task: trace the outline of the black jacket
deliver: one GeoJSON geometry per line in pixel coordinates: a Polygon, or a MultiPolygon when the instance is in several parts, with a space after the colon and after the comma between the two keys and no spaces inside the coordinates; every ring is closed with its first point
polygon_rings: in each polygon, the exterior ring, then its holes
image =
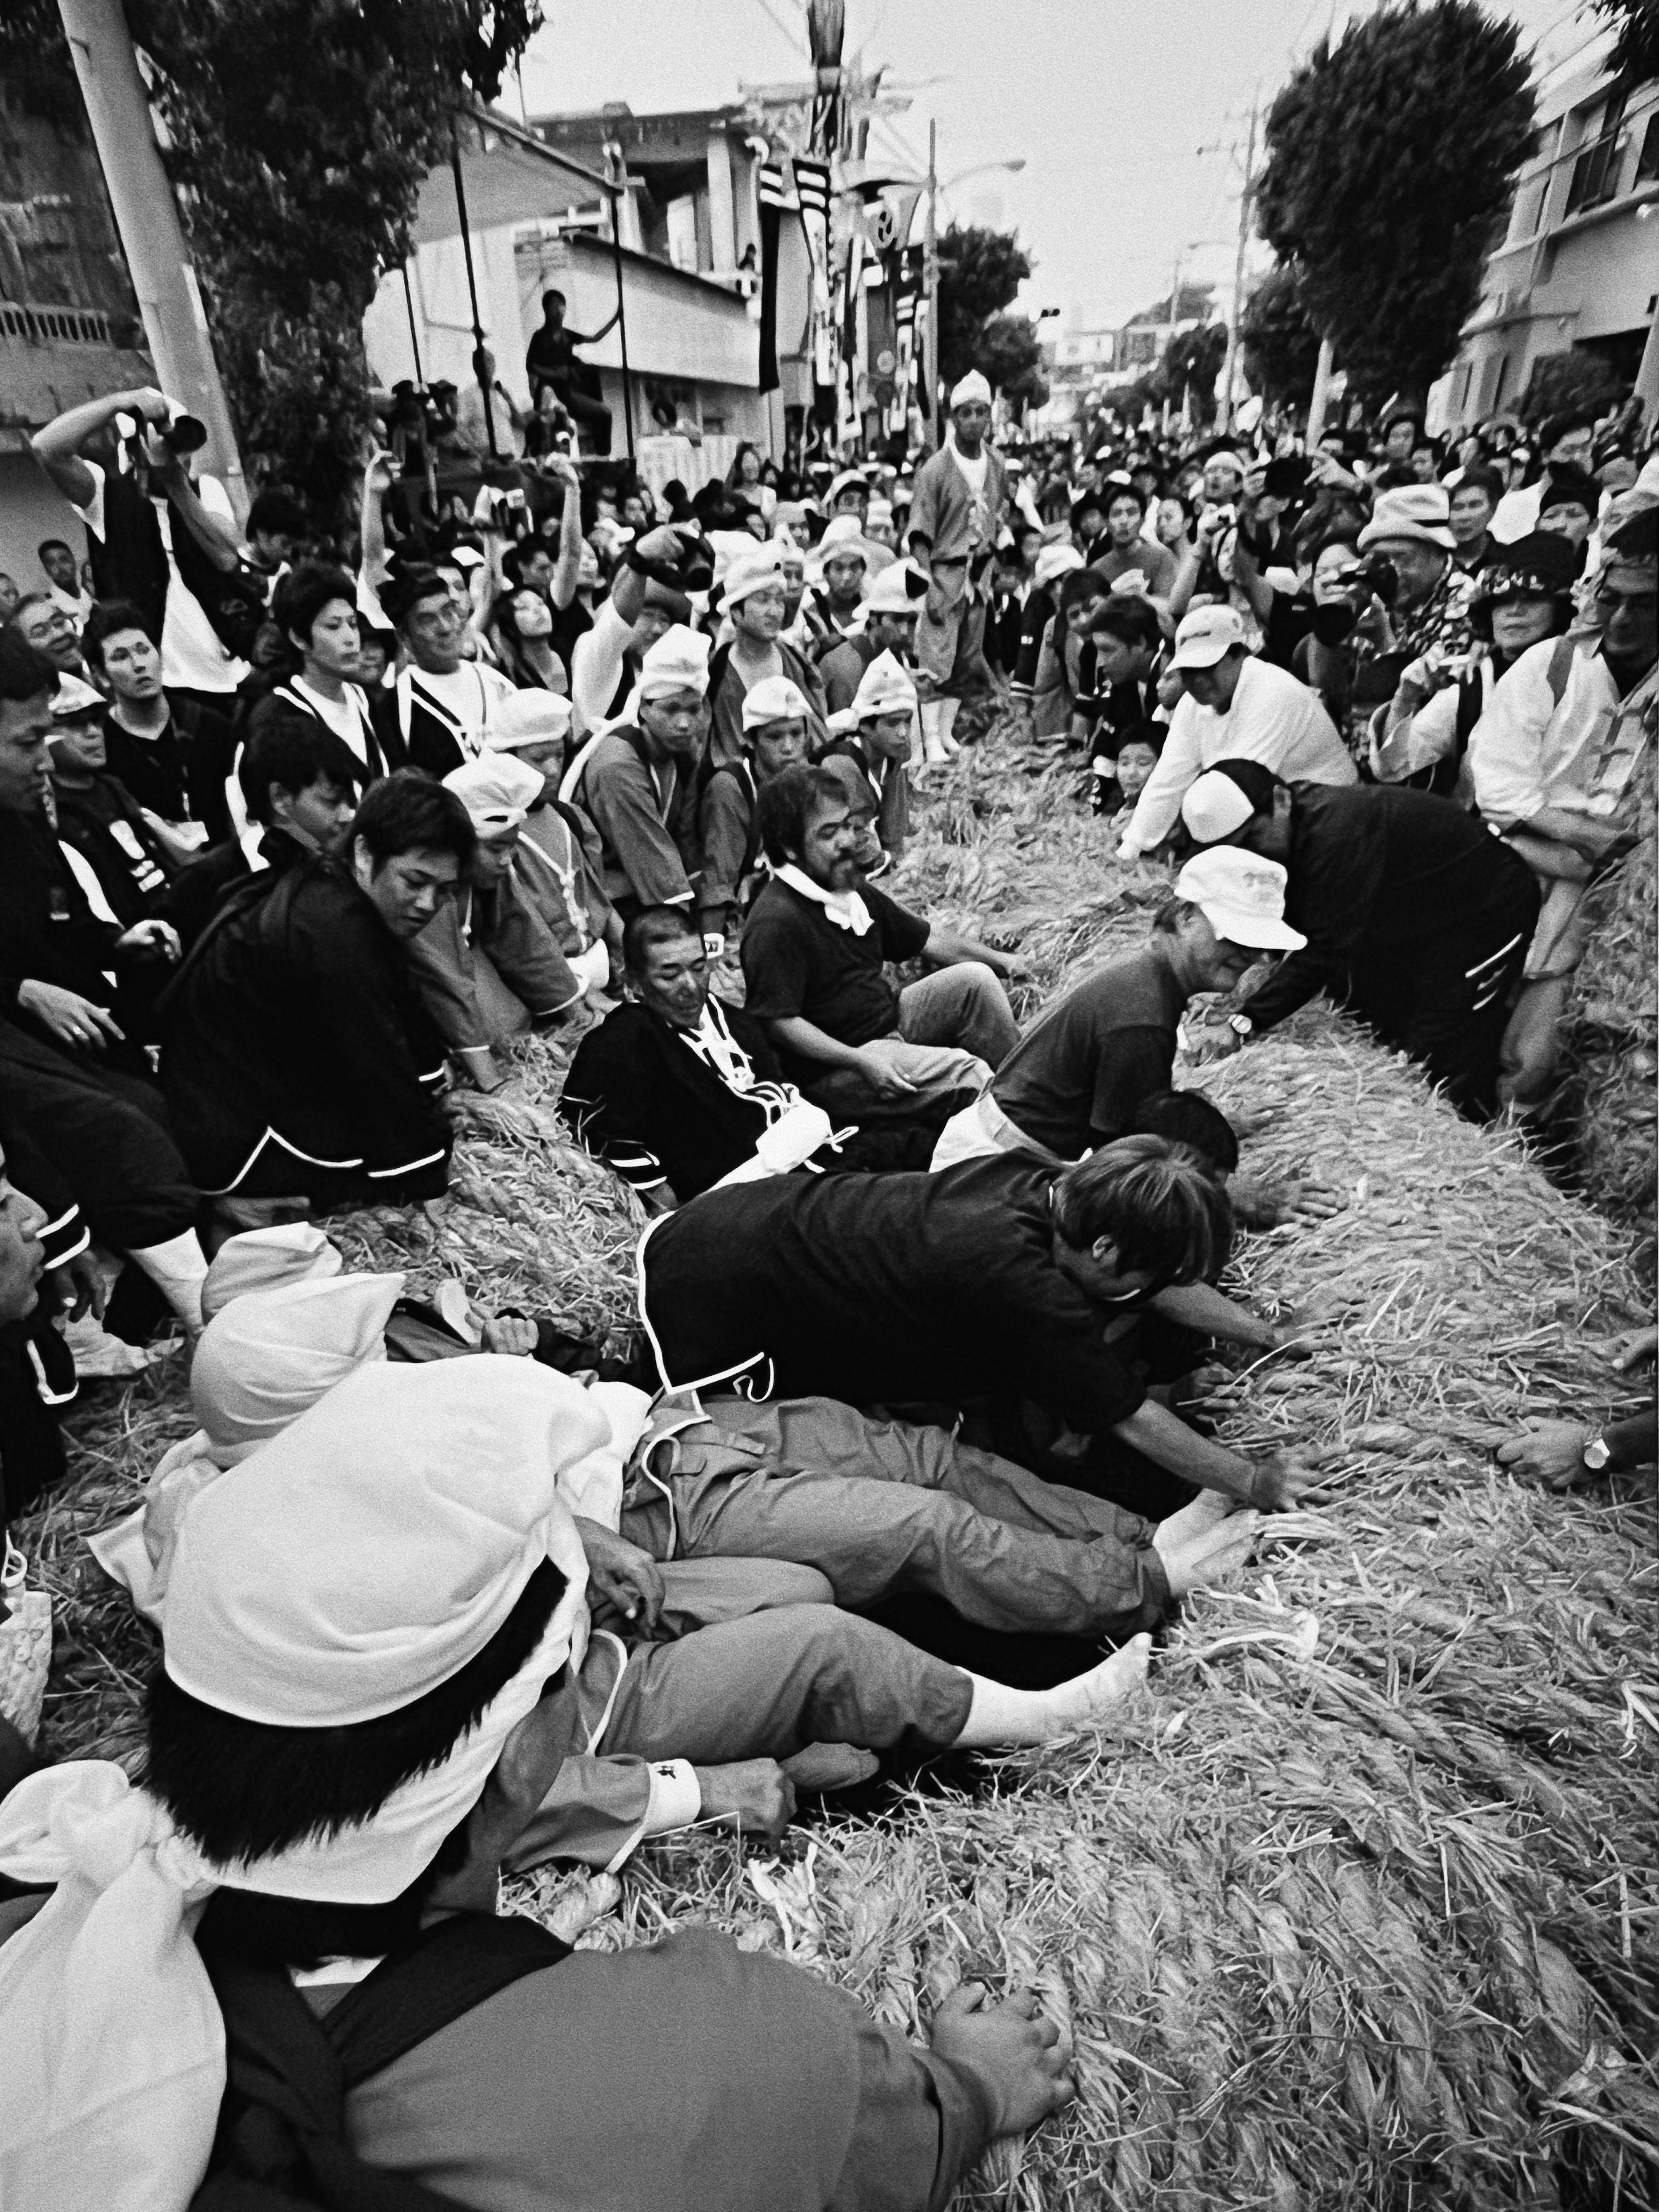
{"type": "Polygon", "coordinates": [[[419,1005],[404,952],[367,896],[335,863],[314,860],[278,874],[261,874],[232,893],[213,918],[164,998],[161,1083],[184,1153],[204,1190],[216,1195],[252,1181],[262,1192],[279,1167],[293,1193],[344,1196],[346,1185],[396,1203],[440,1194],[446,1187],[452,1133],[435,1093],[444,1067],[445,1049],[419,1005]]]}

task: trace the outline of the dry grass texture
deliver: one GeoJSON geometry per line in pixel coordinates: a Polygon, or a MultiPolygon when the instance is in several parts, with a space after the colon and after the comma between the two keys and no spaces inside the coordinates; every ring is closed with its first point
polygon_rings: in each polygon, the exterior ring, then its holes
{"type": "MultiPolygon", "coordinates": [[[[1237,1376],[1218,1401],[1224,1434],[1245,1447],[1291,1441],[1316,1449],[1331,1503],[1276,1520],[1243,1588],[1189,1601],[1154,1662],[1152,1691],[1109,1732],[996,1764],[982,1796],[919,1794],[874,1826],[831,1818],[772,1857],[705,1832],[647,1848],[617,1881],[545,1872],[518,1899],[603,1947],[700,1921],[792,1954],[910,2028],[963,1972],[1038,1982],[1074,2036],[1082,2096],[1065,2121],[988,2160],[963,2201],[1026,2208],[1176,2208],[1638,2207],[1659,2202],[1654,1756],[1659,1735],[1652,1498],[1632,1480],[1565,1498],[1519,1486],[1495,1469],[1491,1447],[1525,1413],[1613,1411],[1637,1401],[1591,1345],[1642,1313],[1620,1231],[1543,1180],[1516,1144],[1461,1123],[1406,1068],[1320,1011],[1200,1080],[1223,1103],[1274,1109],[1251,1169],[1312,1165],[1351,1196],[1334,1220],[1247,1241],[1238,1273],[1252,1301],[1324,1317],[1313,1358],[1237,1376]]],[[[1161,879],[1109,862],[1110,831],[1081,813],[1076,767],[1027,775],[1028,755],[968,755],[928,803],[898,893],[1022,942],[1043,992],[1144,927],[1161,879]]],[[[464,1143],[455,1195],[425,1218],[386,1213],[342,1225],[350,1259],[459,1275],[489,1298],[621,1328],[629,1321],[632,1212],[610,1179],[547,1133],[532,1103],[464,1143]]],[[[149,1640],[100,1583],[76,1541],[136,1496],[133,1480],[187,1424],[174,1369],[100,1390],[76,1421],[80,1474],[23,1536],[64,1601],[47,1719],[58,1751],[130,1747],[131,1698],[149,1640]]],[[[555,1091],[556,1056],[530,1048],[532,1102],[555,1091]]]]}

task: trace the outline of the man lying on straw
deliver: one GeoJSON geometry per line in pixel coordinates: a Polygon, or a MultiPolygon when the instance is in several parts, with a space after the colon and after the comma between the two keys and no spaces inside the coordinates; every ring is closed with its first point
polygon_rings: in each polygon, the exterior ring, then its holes
{"type": "MultiPolygon", "coordinates": [[[[1145,1674],[1144,1635],[1100,1668],[1042,1694],[1017,1692],[941,1664],[878,1625],[837,1610],[832,1596],[869,1604],[902,1586],[937,1589],[980,1626],[1103,1638],[1155,1625],[1169,1599],[1247,1556],[1255,1519],[1198,1504],[1160,1530],[1083,1496],[1056,1492],[987,1455],[933,1448],[926,1435],[883,1434],[833,1404],[700,1410],[693,1400],[659,1409],[626,1384],[595,1385],[588,1399],[605,1416],[607,1434],[562,1474],[604,1620],[565,1686],[573,1757],[522,1845],[528,1862],[554,1855],[615,1869],[645,1836],[718,1814],[781,1828],[793,1811],[792,1778],[776,1768],[816,1742],[875,1750],[1039,1741],[1095,1717],[1145,1674]],[[866,1463],[884,1481],[836,1471],[866,1463]]],[[[225,1468],[278,1449],[290,1464],[307,1450],[337,1464],[348,1449],[389,1455],[426,1419],[445,1419],[502,1365],[493,1355],[386,1367],[385,1329],[404,1279],[396,1274],[308,1279],[239,1297],[214,1316],[192,1367],[192,1400],[204,1429],[158,1468],[146,1509],[96,1540],[94,1553],[152,1619],[165,1622],[182,1534],[225,1468]],[[365,1427],[357,1409],[373,1402],[385,1431],[365,1427]]]]}
{"type": "Polygon", "coordinates": [[[1182,1481],[1270,1508],[1290,1504],[1303,1491],[1299,1474],[1279,1456],[1255,1463],[1199,1436],[1152,1397],[1132,1340],[1103,1341],[1103,1328],[1170,1286],[1206,1285],[1224,1265],[1232,1227],[1229,1200],[1204,1162],[1186,1146],[1151,1135],[1121,1139],[1062,1170],[1024,1152],[974,1160],[939,1174],[825,1178],[783,1177],[711,1192],[646,1228],[640,1251],[641,1308],[665,1385],[703,1389],[736,1380],[753,1397],[826,1395],[863,1407],[927,1407],[926,1417],[951,1425],[965,1408],[1010,1456],[1025,1458],[1019,1402],[1029,1400],[1091,1443],[1089,1487],[1121,1499],[1148,1463],[1182,1481]]]}
{"type": "Polygon", "coordinates": [[[994,2006],[973,1985],[945,2001],[925,2053],[814,1977],[703,1930],[618,1954],[573,1954],[535,1923],[493,1917],[498,1878],[570,1748],[574,1713],[562,1689],[586,1639],[586,1560],[559,1490],[562,1473],[604,1444],[605,1419],[581,1388],[529,1362],[488,1357],[405,1370],[379,1364],[347,1380],[289,1431],[202,1491],[183,1525],[168,1593],[162,1662],[149,1688],[143,1786],[111,1764],[82,1761],[28,1777],[0,1807],[0,1872],[55,1892],[0,1948],[0,2195],[9,2205],[183,2212],[211,2166],[199,2212],[254,2202],[465,2204],[483,2212],[574,2202],[599,2212],[816,2212],[822,2207],[941,2205],[994,2136],[1031,2128],[1073,2095],[1054,2028],[1026,1991],[994,2006]]]}
{"type": "MultiPolygon", "coordinates": [[[[1138,1107],[1171,1087],[1182,1019],[1195,997],[1231,991],[1260,959],[1300,949],[1306,940],[1285,923],[1285,872],[1275,865],[1221,848],[1188,862],[1176,879],[1174,899],[1158,912],[1148,944],[1094,970],[1038,1018],[978,1098],[945,1125],[932,1158],[935,1170],[996,1152],[1024,1152],[1059,1166],[1134,1130],[1138,1107]]],[[[1236,1181],[1229,1188],[1236,1218],[1247,1226],[1272,1226],[1295,1211],[1326,1216],[1335,1210],[1335,1194],[1317,1183],[1297,1188],[1236,1181]]]]}

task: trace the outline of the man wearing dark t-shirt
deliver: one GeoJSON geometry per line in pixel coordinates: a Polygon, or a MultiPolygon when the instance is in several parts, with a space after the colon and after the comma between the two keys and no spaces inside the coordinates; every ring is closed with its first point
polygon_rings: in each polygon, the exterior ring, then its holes
{"type": "Polygon", "coordinates": [[[988,1091],[946,1127],[934,1156],[935,1170],[993,1150],[1030,1152],[1055,1163],[1074,1160],[1128,1130],[1141,1100],[1170,1087],[1180,1020],[1189,1000],[1198,994],[1228,991],[1264,951],[1294,951],[1304,940],[1284,923],[1285,871],[1249,856],[1224,857],[1224,848],[1188,863],[1176,880],[1175,900],[1159,914],[1150,941],[1143,950],[1110,962],[1079,983],[1037,1021],[998,1072],[988,1091]]]}
{"type": "Polygon", "coordinates": [[[858,834],[844,784],[824,769],[789,769],[761,790],[757,823],[774,875],[751,908],[741,948],[749,1012],[765,1024],[788,1075],[833,1116],[854,1114],[860,1121],[915,1115],[943,1105],[950,1112],[975,1097],[1019,1037],[1000,977],[1021,972],[1006,956],[908,912],[869,884],[858,888],[855,866],[858,834]],[[920,957],[940,971],[896,992],[884,965],[920,957]]]}
{"type": "Polygon", "coordinates": [[[970,1161],[945,1174],[832,1177],[787,1176],[711,1191],[647,1229],[640,1255],[641,1310],[665,1387],[703,1387],[742,1376],[755,1397],[830,1396],[856,1406],[923,1402],[952,1409],[1028,1399],[1086,1437],[1108,1434],[1180,1478],[1263,1504],[1288,1503],[1295,1480],[1276,1462],[1257,1467],[1196,1435],[1146,1394],[1139,1366],[1102,1340],[1108,1314],[1172,1285],[1198,1282],[1221,1266],[1231,1231],[1226,1197],[1193,1152],[1158,1137],[1126,1138],[1060,1171],[1024,1155],[970,1161]]]}

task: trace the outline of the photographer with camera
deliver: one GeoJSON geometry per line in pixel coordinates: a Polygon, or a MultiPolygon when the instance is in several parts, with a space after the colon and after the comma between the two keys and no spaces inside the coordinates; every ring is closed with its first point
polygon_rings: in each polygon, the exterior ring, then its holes
{"type": "Polygon", "coordinates": [[[193,478],[187,458],[205,442],[206,430],[161,391],[147,386],[114,392],[58,416],[33,437],[30,447],[46,473],[86,526],[97,599],[123,599],[137,605],[149,633],[160,639],[163,685],[175,708],[181,700],[229,714],[235,692],[250,672],[246,655],[264,610],[265,587],[242,574],[234,515],[223,485],[209,475],[193,478]]]}
{"type": "Polygon", "coordinates": [[[570,683],[576,735],[586,738],[605,721],[622,714],[635,688],[645,654],[670,627],[692,620],[689,592],[708,589],[713,579],[713,556],[695,525],[664,525],[633,542],[614,576],[609,598],[594,609],[592,624],[575,641],[570,662],[570,683]]]}
{"type": "Polygon", "coordinates": [[[1452,558],[1456,544],[1449,524],[1449,499],[1443,485],[1410,485],[1377,494],[1371,520],[1358,536],[1360,560],[1346,573],[1324,623],[1316,623],[1308,653],[1310,678],[1337,714],[1345,740],[1355,762],[1369,762],[1370,722],[1378,708],[1389,706],[1406,667],[1433,650],[1446,659],[1466,655],[1471,642],[1469,615],[1476,583],[1452,558]]]}

